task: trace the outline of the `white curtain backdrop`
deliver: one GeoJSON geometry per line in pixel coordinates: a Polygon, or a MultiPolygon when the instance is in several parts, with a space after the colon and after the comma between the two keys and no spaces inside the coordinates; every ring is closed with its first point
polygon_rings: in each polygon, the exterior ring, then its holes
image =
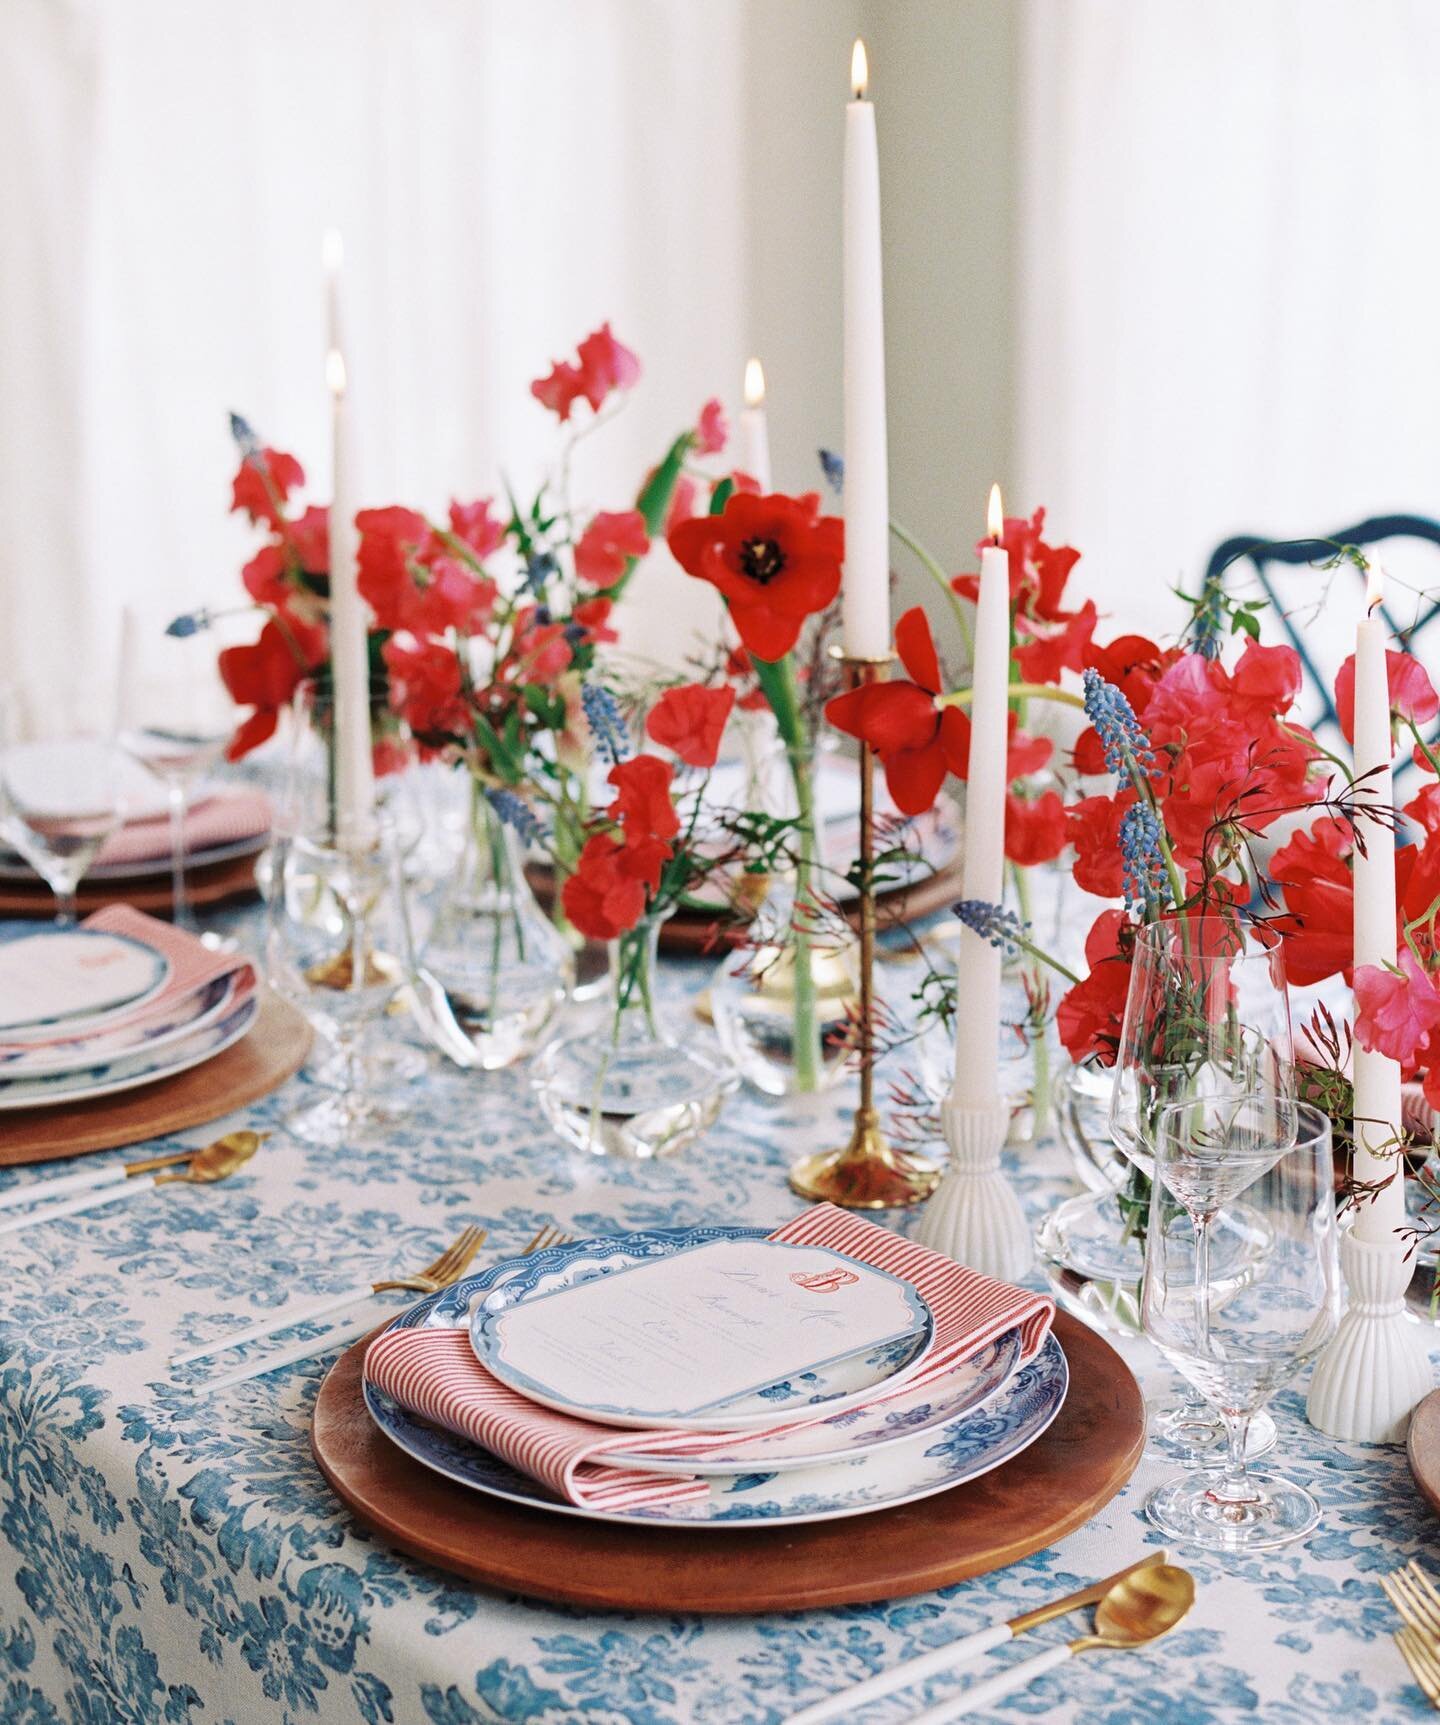
{"type": "MultiPolygon", "coordinates": [[[[743,159],[732,143],[741,95],[739,11],[641,0],[252,0],[244,7],[196,6],[175,0],[6,0],[0,98],[0,670],[42,697],[76,672],[108,681],[119,605],[129,596],[182,607],[232,597],[251,534],[226,512],[233,461],[225,410],[242,410],[267,440],[300,456],[320,502],[330,490],[319,243],[327,224],[344,232],[345,318],[366,498],[430,506],[495,490],[502,466],[520,489],[532,485],[557,451],[553,420],[528,396],[528,382],[605,318],[641,354],[646,374],[627,412],[577,453],[573,492],[601,507],[623,507],[648,465],[711,393],[734,394],[744,360],[743,159]]],[[[640,650],[670,648],[655,588],[686,579],[655,570],[628,637],[640,650]]]]}
{"type": "MultiPolygon", "coordinates": [[[[1174,632],[1180,615],[1168,589],[1185,577],[1193,585],[1211,549],[1236,530],[1278,538],[1328,533],[1376,512],[1440,513],[1440,327],[1434,286],[1440,277],[1440,105],[1440,7],[1418,0],[1206,0],[1204,5],[1143,4],[1138,0],[1026,0],[1020,84],[1023,93],[1019,459],[1024,497],[1049,504],[1055,530],[1083,549],[1089,590],[1133,626],[1174,632]]],[[[1346,579],[1312,628],[1328,660],[1342,649],[1362,600],[1346,579]]],[[[1433,583],[1436,564],[1397,557],[1395,573],[1433,583]]]]}

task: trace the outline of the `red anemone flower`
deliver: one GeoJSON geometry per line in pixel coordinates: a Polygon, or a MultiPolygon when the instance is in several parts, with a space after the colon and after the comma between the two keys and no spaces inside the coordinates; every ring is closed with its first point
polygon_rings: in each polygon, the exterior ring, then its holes
{"type": "Polygon", "coordinates": [[[948,772],[961,772],[968,763],[968,723],[955,707],[937,708],[935,697],[942,692],[938,657],[924,610],[915,606],[901,617],[895,631],[896,650],[909,677],[864,685],[830,700],[825,716],[838,729],[871,745],[882,763],[891,796],[898,810],[910,816],[931,808],[948,772]]]}
{"type": "Polygon", "coordinates": [[[844,546],[844,524],[840,518],[819,516],[819,494],[758,496],[736,491],[720,515],[699,517],[679,524],[669,536],[670,549],[687,573],[712,583],[725,598],[740,639],[755,657],[775,662],[794,647],[806,618],[826,608],[839,592],[844,546]]]}

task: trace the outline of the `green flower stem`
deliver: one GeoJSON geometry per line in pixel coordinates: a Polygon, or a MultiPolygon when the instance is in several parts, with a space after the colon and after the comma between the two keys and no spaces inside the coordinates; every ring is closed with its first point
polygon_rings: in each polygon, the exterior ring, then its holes
{"type": "Polygon", "coordinates": [[[901,525],[892,519],[889,524],[890,534],[913,554],[943,593],[949,604],[967,653],[973,661],[973,633],[961,599],[952,587],[949,579],[933,555],[911,534],[901,525]]]}
{"type": "MultiPolygon", "coordinates": [[[[1084,709],[1084,700],[1080,694],[1055,686],[1015,681],[1008,686],[1009,699],[1013,702],[1031,698],[1046,700],[1080,709],[1084,709]]],[[[937,696],[934,701],[937,708],[969,705],[973,696],[972,689],[964,689],[937,696]]]]}
{"type": "Polygon", "coordinates": [[[776,662],[754,659],[757,679],[775,717],[785,750],[796,797],[799,822],[795,877],[795,922],[793,930],[794,987],[793,1024],[795,1086],[803,1094],[817,1090],[821,1075],[821,1055],[817,1001],[813,967],[813,919],[812,878],[816,863],[816,829],[810,741],[804,720],[796,680],[793,653],[776,662]]]}

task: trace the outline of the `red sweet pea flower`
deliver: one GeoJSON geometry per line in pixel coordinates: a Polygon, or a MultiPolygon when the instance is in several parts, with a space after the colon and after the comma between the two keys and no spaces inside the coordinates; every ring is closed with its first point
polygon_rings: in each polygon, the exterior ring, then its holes
{"type": "Polygon", "coordinates": [[[1126,810],[1134,800],[1133,793],[1112,797],[1098,796],[1081,799],[1069,808],[1067,820],[1068,837],[1076,852],[1072,878],[1083,890],[1104,898],[1119,898],[1123,891],[1123,867],[1119,840],[1120,824],[1126,810]]]}
{"type": "Polygon", "coordinates": [[[607,780],[617,790],[608,813],[624,830],[627,843],[648,839],[669,840],[678,834],[681,824],[670,793],[672,770],[668,763],[653,755],[639,754],[612,767],[607,780]]]}
{"type": "Polygon", "coordinates": [[[713,583],[725,598],[742,643],[757,657],[774,662],[794,647],[807,617],[826,608],[839,592],[844,546],[844,522],[836,517],[820,517],[818,493],[793,498],[779,494],[761,497],[738,491],[730,497],[721,516],[697,517],[676,527],[668,540],[673,553],[687,573],[713,583]]]}
{"type": "Polygon", "coordinates": [[[240,725],[226,749],[228,759],[236,760],[268,738],[275,729],[278,711],[290,701],[300,681],[324,659],[327,651],[326,630],[287,616],[284,620],[268,619],[255,643],[224,648],[218,656],[218,670],[230,697],[238,704],[258,709],[240,725]]]}
{"type": "Polygon", "coordinates": [[[1357,966],[1353,983],[1357,1012],[1354,1032],[1361,1046],[1413,1067],[1427,1055],[1432,1032],[1440,1025],[1440,992],[1408,946],[1399,949],[1398,972],[1383,966],[1357,966]]]}
{"type": "Polygon", "coordinates": [[[1056,1010],[1057,1031],[1072,1060],[1078,1063],[1093,1055],[1106,1065],[1113,1063],[1129,988],[1130,961],[1122,949],[1121,936],[1128,923],[1122,911],[1112,909],[1101,912],[1086,939],[1085,954],[1090,973],[1063,996],[1056,1010]]]}
{"type": "Polygon", "coordinates": [[[505,535],[505,525],[492,514],[492,499],[481,499],[466,505],[453,500],[449,507],[449,519],[452,531],[483,561],[503,543],[505,535]]]}
{"type": "Polygon", "coordinates": [[[304,573],[315,576],[327,576],[329,571],[329,506],[311,506],[306,508],[302,514],[283,528],[286,543],[304,573]]]}
{"type": "Polygon", "coordinates": [[[1163,651],[1150,639],[1137,635],[1123,635],[1103,647],[1091,643],[1084,663],[1122,691],[1139,717],[1144,718],[1154,689],[1166,668],[1181,655],[1175,649],[1163,651]]]}
{"type": "Polygon", "coordinates": [[[1431,838],[1440,833],[1440,783],[1433,782],[1424,786],[1418,794],[1401,811],[1431,838]]]}
{"type": "Polygon", "coordinates": [[[285,578],[287,565],[280,546],[274,542],[265,544],[242,570],[242,582],[247,592],[259,605],[276,606],[285,604],[292,596],[292,590],[285,578]]]}
{"type": "Polygon", "coordinates": [[[1322,879],[1341,884],[1348,884],[1351,877],[1349,858],[1353,848],[1353,833],[1349,822],[1327,815],[1314,822],[1308,830],[1297,831],[1271,858],[1270,873],[1276,882],[1286,887],[1313,879],[1322,879]]]}
{"type": "Polygon", "coordinates": [[[1057,623],[1044,619],[1034,620],[1018,614],[1014,621],[1018,642],[1012,655],[1022,680],[1041,684],[1059,684],[1063,670],[1082,670],[1098,618],[1094,601],[1086,601],[1080,611],[1057,623]]]}
{"type": "Polygon", "coordinates": [[[623,577],[629,559],[645,555],[649,548],[649,541],[643,517],[637,509],[618,512],[599,512],[593,518],[574,548],[576,576],[596,587],[611,587],[623,577]]]}
{"type": "Polygon", "coordinates": [[[725,447],[728,436],[728,426],[722,404],[717,397],[706,402],[700,413],[695,433],[695,447],[698,453],[704,455],[721,453],[725,447]]]}
{"type": "Polygon", "coordinates": [[[613,609],[613,601],[606,596],[598,595],[577,605],[572,612],[572,621],[583,629],[591,642],[596,644],[615,643],[620,637],[616,630],[608,626],[608,621],[613,609]]]}
{"type": "Polygon", "coordinates": [[[463,738],[469,733],[471,713],[463,693],[461,667],[455,654],[439,642],[421,641],[412,647],[392,636],[382,649],[390,680],[390,705],[402,715],[422,745],[433,748],[452,738],[463,738]]]}
{"type": "MultiPolygon", "coordinates": [[[[1440,699],[1428,674],[1420,661],[1410,654],[1386,649],[1387,677],[1391,710],[1421,726],[1435,718],[1440,711],[1440,699]]],[[[1355,662],[1353,653],[1345,661],[1336,677],[1335,688],[1336,710],[1344,738],[1353,745],[1355,662]]]]}
{"type": "Polygon", "coordinates": [[[700,685],[690,685],[667,690],[652,709],[647,721],[647,733],[653,741],[671,749],[687,764],[701,768],[711,768],[716,762],[724,729],[735,703],[735,690],[727,686],[713,688],[700,685]]]}
{"type": "Polygon", "coordinates": [[[522,608],[515,617],[511,648],[494,673],[496,682],[517,683],[551,683],[567,670],[573,661],[573,650],[565,624],[545,621],[540,608],[532,605],[522,608]]]}
{"type": "Polygon", "coordinates": [[[495,583],[487,578],[474,576],[468,567],[456,558],[446,555],[436,555],[425,568],[423,576],[411,579],[399,605],[400,626],[418,636],[441,635],[452,628],[468,633],[482,629],[492,612],[498,593],[495,583]]]}
{"type": "Polygon", "coordinates": [[[579,344],[581,390],[593,410],[598,412],[611,391],[629,389],[639,379],[641,368],[639,358],[615,338],[608,321],[579,344]]]}
{"type": "Polygon", "coordinates": [[[948,772],[961,772],[968,764],[968,722],[955,707],[937,708],[934,698],[942,691],[938,658],[925,611],[917,606],[903,614],[895,630],[896,649],[909,678],[867,684],[832,699],[826,706],[826,716],[837,729],[867,742],[880,758],[892,800],[902,813],[916,816],[932,806],[948,772]]]}
{"type": "Polygon", "coordinates": [[[1018,865],[1029,866],[1052,860],[1060,854],[1068,841],[1065,807],[1059,794],[1053,789],[1030,801],[1012,792],[1007,793],[1004,838],[1005,857],[1018,865]]]}
{"type": "Polygon", "coordinates": [[[292,490],[305,482],[303,468],[293,455],[265,447],[256,456],[242,461],[233,481],[231,512],[246,511],[252,523],[264,522],[273,527],[279,527],[281,508],[292,490]]]}
{"type": "Polygon", "coordinates": [[[574,927],[588,939],[610,942],[634,927],[644,913],[647,895],[646,882],[627,869],[626,846],[612,834],[603,833],[592,836],[582,849],[575,872],[564,884],[561,897],[566,915],[574,927]]]}
{"type": "Polygon", "coordinates": [[[1303,675],[1298,653],[1291,646],[1265,646],[1251,640],[1244,649],[1231,678],[1231,711],[1243,721],[1271,719],[1288,711],[1301,691],[1303,675]]]}
{"type": "Polygon", "coordinates": [[[583,394],[583,380],[579,368],[567,362],[556,361],[548,375],[531,383],[530,392],[542,405],[554,412],[562,422],[568,421],[574,402],[583,394]]]}
{"type": "Polygon", "coordinates": [[[355,516],[360,535],[357,584],[361,595],[371,607],[380,628],[394,631],[406,627],[406,608],[414,589],[409,563],[431,550],[432,534],[424,516],[413,510],[399,506],[362,510],[355,516]]]}

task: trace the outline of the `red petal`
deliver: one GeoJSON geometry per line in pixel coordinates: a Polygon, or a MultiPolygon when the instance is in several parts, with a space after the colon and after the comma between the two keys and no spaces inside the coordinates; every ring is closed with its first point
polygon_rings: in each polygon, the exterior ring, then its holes
{"type": "Polygon", "coordinates": [[[886,757],[884,763],[887,786],[897,809],[908,815],[920,815],[932,807],[946,776],[947,770],[944,754],[939,746],[933,744],[924,748],[904,750],[886,757]]]}
{"type": "Polygon", "coordinates": [[[903,666],[913,681],[933,694],[941,693],[941,679],[938,658],[928,620],[923,608],[917,606],[906,612],[897,623],[895,631],[895,645],[903,666]]]}

